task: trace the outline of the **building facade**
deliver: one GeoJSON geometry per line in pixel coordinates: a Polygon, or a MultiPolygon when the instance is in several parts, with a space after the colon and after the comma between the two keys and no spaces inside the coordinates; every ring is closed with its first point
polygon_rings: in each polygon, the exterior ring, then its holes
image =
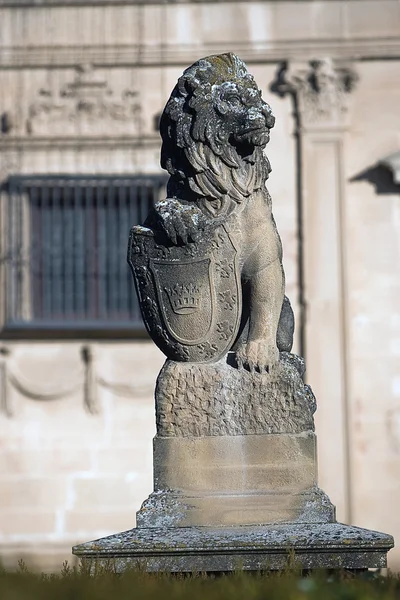
{"type": "MultiPolygon", "coordinates": [[[[316,393],[320,484],[337,506],[339,520],[400,535],[397,507],[400,500],[400,121],[400,3],[396,0],[311,0],[205,1],[43,0],[0,0],[0,320],[0,552],[6,564],[22,556],[49,570],[69,558],[71,545],[135,526],[135,512],[152,489],[152,438],[155,433],[153,387],[164,358],[143,332],[125,257],[129,226],[142,220],[152,202],[164,193],[165,174],[160,170],[158,120],[163,106],[183,69],[202,56],[231,51],[246,61],[277,119],[267,150],[273,169],[269,181],[275,217],[283,242],[287,287],[297,318],[296,349],[307,357],[307,378],[316,393]]],[[[393,568],[400,568],[400,553],[396,549],[388,555],[393,568]]]]}

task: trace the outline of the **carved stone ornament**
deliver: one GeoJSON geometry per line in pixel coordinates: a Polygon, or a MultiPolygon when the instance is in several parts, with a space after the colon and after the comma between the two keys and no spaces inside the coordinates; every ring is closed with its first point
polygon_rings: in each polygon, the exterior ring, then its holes
{"type": "Polygon", "coordinates": [[[141,108],[137,98],[137,91],[125,90],[120,98],[115,97],[105,80],[98,77],[92,65],[83,65],[77,69],[75,79],[61,88],[58,93],[54,93],[48,89],[39,90],[38,99],[29,106],[26,126],[28,134],[50,136],[78,136],[125,135],[138,135],[140,128],[140,118],[141,108]]]}
{"type": "Polygon", "coordinates": [[[177,361],[204,362],[217,359],[228,352],[238,332],[241,312],[241,294],[239,276],[235,263],[236,250],[228,229],[221,226],[216,237],[211,239],[203,238],[196,244],[191,244],[184,247],[172,246],[159,235],[155,235],[148,229],[135,228],[132,234],[130,260],[134,274],[144,321],[148,330],[157,344],[168,357],[177,361]]]}
{"type": "Polygon", "coordinates": [[[303,359],[291,353],[294,319],[289,300],[285,297],[281,243],[272,214],[271,199],[265,186],[271,166],[263,153],[275,118],[244,63],[232,53],[203,58],[187,69],[179,79],[164,110],[160,125],[162,140],[161,164],[170,174],[166,198],[155,205],[143,225],[132,227],[127,253],[147,330],[168,359],[158,376],[155,394],[157,433],[153,442],[153,491],[137,513],[136,529],[75,547],[73,551],[78,557],[94,559],[95,567],[111,557],[118,573],[133,564],[147,571],[174,572],[225,572],[239,569],[257,571],[285,568],[284,553],[298,569],[329,568],[354,569],[386,566],[386,552],[393,546],[393,537],[335,523],[335,508],[317,483],[317,458],[313,416],[317,404],[311,389],[303,380],[305,365],[303,359]]]}
{"type": "Polygon", "coordinates": [[[281,93],[291,92],[297,94],[302,123],[306,126],[320,126],[326,124],[335,124],[342,125],[348,111],[349,95],[358,79],[356,72],[351,67],[336,65],[330,58],[318,59],[305,64],[291,63],[281,71],[279,80],[275,87],[281,93]]]}
{"type": "Polygon", "coordinates": [[[284,299],[284,280],[281,243],[272,214],[271,200],[265,185],[271,167],[263,152],[275,120],[270,108],[243,62],[231,53],[200,60],[184,72],[174,89],[162,115],[160,127],[162,138],[161,164],[169,173],[168,198],[158,203],[148,217],[144,226],[135,226],[131,232],[128,258],[133,271],[143,317],[150,335],[167,357],[175,361],[202,362],[216,361],[234,348],[238,367],[266,371],[279,361],[279,351],[291,350],[294,323],[289,301],[284,299]]]}

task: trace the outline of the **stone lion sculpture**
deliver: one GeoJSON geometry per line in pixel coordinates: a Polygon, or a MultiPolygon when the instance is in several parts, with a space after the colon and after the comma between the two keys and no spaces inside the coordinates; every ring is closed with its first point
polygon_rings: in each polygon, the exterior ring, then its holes
{"type": "MultiPolygon", "coordinates": [[[[180,360],[199,361],[193,346],[212,348],[219,345],[199,338],[189,340],[187,332],[201,321],[200,313],[184,326],[174,325],[179,311],[182,318],[204,305],[204,324],[209,310],[217,315],[209,331],[228,336],[224,352],[234,349],[238,368],[261,371],[268,370],[279,361],[279,351],[291,351],[294,325],[293,314],[288,300],[284,295],[284,273],[282,265],[282,246],[272,213],[271,198],[265,186],[271,167],[263,151],[268,141],[275,120],[270,107],[263,99],[254,79],[241,59],[230,53],[203,58],[187,69],[179,79],[167,103],[161,118],[160,129],[162,138],[161,165],[170,175],[167,187],[167,198],[157,203],[140,231],[134,228],[131,235],[131,264],[136,277],[139,296],[146,325],[155,340],[169,357],[180,360]],[[194,249],[206,244],[213,248],[219,239],[223,240],[225,232],[231,243],[223,257],[210,257],[212,284],[218,292],[205,293],[193,285],[197,277],[193,269],[184,282],[172,287],[163,283],[175,278],[171,270],[172,266],[181,274],[189,262],[184,260],[178,270],[176,251],[193,260],[199,255],[194,249]],[[169,248],[164,269],[169,271],[162,282],[160,261],[157,257],[147,265],[137,263],[138,235],[144,239],[148,233],[159,238],[158,247],[169,248]],[[229,277],[219,279],[221,260],[238,276],[240,299],[235,297],[235,292],[217,285],[229,277]],[[140,286],[151,270],[159,290],[154,299],[140,286]],[[226,298],[233,298],[234,310],[218,313],[218,303],[226,304],[226,298]],[[177,356],[169,336],[176,343],[186,344],[186,353],[177,356]],[[163,316],[157,319],[154,304],[163,306],[163,316]],[[170,333],[166,335],[164,330],[163,319],[170,333]],[[206,310],[208,296],[211,309],[206,310]]],[[[204,361],[217,360],[223,351],[219,348],[215,355],[204,353],[204,361]]]]}

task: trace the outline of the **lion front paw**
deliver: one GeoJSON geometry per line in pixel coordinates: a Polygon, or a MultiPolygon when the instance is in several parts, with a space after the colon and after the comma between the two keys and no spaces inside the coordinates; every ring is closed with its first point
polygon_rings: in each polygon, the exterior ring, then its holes
{"type": "Polygon", "coordinates": [[[201,210],[194,204],[183,204],[178,199],[172,198],[168,198],[157,203],[155,208],[161,227],[173,244],[177,245],[181,243],[185,244],[196,241],[206,225],[206,219],[201,210]]]}
{"type": "Polygon", "coordinates": [[[250,341],[241,345],[236,352],[236,359],[239,370],[244,368],[252,372],[258,371],[257,372],[261,373],[266,371],[271,372],[272,368],[279,362],[279,350],[275,344],[267,344],[266,342],[256,340],[254,341],[250,341]]]}

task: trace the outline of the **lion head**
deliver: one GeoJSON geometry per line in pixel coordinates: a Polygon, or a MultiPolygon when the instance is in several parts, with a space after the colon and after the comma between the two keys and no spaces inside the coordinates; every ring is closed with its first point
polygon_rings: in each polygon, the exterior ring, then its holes
{"type": "Polygon", "coordinates": [[[167,103],[161,118],[160,129],[162,138],[161,165],[171,175],[168,186],[168,196],[190,200],[205,200],[210,211],[218,214],[226,199],[240,203],[264,185],[270,171],[269,163],[262,151],[269,140],[269,132],[275,120],[269,105],[262,99],[261,93],[243,61],[233,54],[229,53],[201,59],[188,68],[179,79],[167,103]]]}

